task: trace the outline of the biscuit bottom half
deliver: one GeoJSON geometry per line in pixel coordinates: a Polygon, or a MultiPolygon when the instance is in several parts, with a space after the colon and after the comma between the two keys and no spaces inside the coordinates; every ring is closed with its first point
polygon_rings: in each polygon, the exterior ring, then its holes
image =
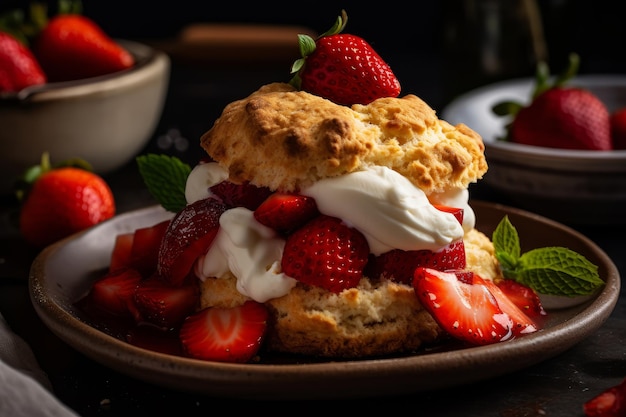
{"type": "MultiPolygon", "coordinates": [[[[271,351],[329,358],[360,358],[410,352],[435,343],[447,336],[421,304],[411,286],[397,283],[387,279],[372,279],[364,277],[356,287],[335,294],[320,288],[298,283],[288,294],[265,302],[270,312],[269,330],[264,343],[264,349],[271,351]]],[[[491,242],[484,234],[474,229],[466,233],[464,240],[468,268],[485,278],[492,279],[499,277],[499,270],[491,242]]],[[[201,286],[202,294],[201,308],[213,306],[224,307],[239,305],[249,299],[236,291],[236,278],[231,274],[218,278],[210,278],[203,281],[201,286]]]]}

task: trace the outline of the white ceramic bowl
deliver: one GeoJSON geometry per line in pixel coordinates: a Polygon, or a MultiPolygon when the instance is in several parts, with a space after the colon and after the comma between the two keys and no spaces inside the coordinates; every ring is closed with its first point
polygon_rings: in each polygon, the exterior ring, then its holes
{"type": "MultiPolygon", "coordinates": [[[[489,170],[482,181],[509,198],[511,202],[522,208],[571,224],[610,224],[626,222],[623,208],[626,203],[626,150],[606,151],[564,150],[518,144],[496,140],[505,134],[505,126],[511,119],[496,116],[492,111],[493,105],[505,100],[517,100],[527,104],[534,81],[529,78],[506,81],[486,86],[469,92],[457,98],[442,110],[441,117],[451,123],[465,123],[483,137],[489,170]]],[[[610,111],[626,105],[626,76],[616,75],[588,75],[574,78],[569,84],[589,89],[605,103],[610,111]]]]}
{"type": "Polygon", "coordinates": [[[137,63],[133,68],[111,74],[80,80],[47,84],[28,88],[17,93],[0,97],[0,193],[10,192],[15,181],[25,169],[40,162],[43,151],[49,152],[52,163],[74,158],[82,158],[91,164],[97,173],[106,174],[124,165],[140,152],[153,135],[161,116],[169,84],[170,60],[166,54],[143,44],[122,40],[118,40],[135,56],[137,63]]]}

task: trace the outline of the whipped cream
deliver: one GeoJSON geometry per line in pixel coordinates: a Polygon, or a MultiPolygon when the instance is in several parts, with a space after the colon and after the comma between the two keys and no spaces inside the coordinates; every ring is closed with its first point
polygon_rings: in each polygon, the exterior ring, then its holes
{"type": "Polygon", "coordinates": [[[463,223],[462,221],[463,228],[466,232],[474,228],[476,221],[475,213],[468,203],[469,199],[469,190],[465,189],[453,189],[442,193],[432,194],[429,198],[432,204],[436,204],[463,209],[463,223]]]}
{"type": "Polygon", "coordinates": [[[275,231],[256,221],[251,210],[241,207],[226,210],[220,217],[220,228],[209,251],[196,265],[196,275],[202,279],[209,277],[221,277],[229,271],[237,278],[237,291],[259,302],[263,302],[287,294],[296,284],[296,280],[281,273],[281,261],[285,240],[277,237],[275,231]]]}
{"type": "Polygon", "coordinates": [[[207,163],[201,163],[195,166],[190,173],[186,181],[185,192],[185,196],[188,204],[212,196],[213,194],[210,190],[211,187],[229,178],[228,172],[217,163],[213,162],[209,162],[207,163]]]}
{"type": "Polygon", "coordinates": [[[301,191],[301,194],[312,197],[316,200],[319,211],[328,215],[340,218],[347,224],[359,230],[367,239],[371,253],[378,255],[393,249],[412,250],[426,249],[435,251],[464,236],[463,228],[452,214],[438,210],[429,201],[424,192],[411,183],[408,179],[392,169],[381,166],[374,166],[363,170],[336,177],[319,180],[309,187],[301,191]]]}
{"type": "MultiPolygon", "coordinates": [[[[459,190],[437,195],[435,203],[464,208],[464,226],[460,225],[453,214],[437,210],[421,190],[396,171],[382,166],[374,166],[364,170],[318,181],[300,193],[314,198],[321,213],[340,218],[347,224],[361,231],[366,238],[373,254],[380,254],[395,248],[406,250],[417,250],[426,249],[435,251],[464,236],[464,228],[473,227],[475,217],[468,203],[468,190],[459,190]]],[[[198,278],[221,277],[230,270],[237,279],[237,288],[240,293],[260,302],[286,295],[296,283],[296,280],[282,273],[280,264],[285,242],[275,231],[257,222],[251,210],[241,207],[228,210],[220,216],[220,229],[208,252],[197,261],[195,271],[198,278]]],[[[194,168],[188,178],[186,188],[186,196],[189,203],[211,195],[209,188],[228,177],[228,173],[216,163],[203,163],[194,168]]]]}

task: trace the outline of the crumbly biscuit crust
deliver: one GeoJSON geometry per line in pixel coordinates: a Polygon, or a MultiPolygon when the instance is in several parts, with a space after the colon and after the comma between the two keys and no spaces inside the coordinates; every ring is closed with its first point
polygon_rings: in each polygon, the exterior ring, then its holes
{"type": "Polygon", "coordinates": [[[453,126],[437,117],[435,111],[414,94],[400,98],[381,98],[367,105],[342,106],[303,91],[297,91],[287,83],[275,83],[264,86],[246,98],[230,103],[208,132],[201,137],[201,145],[211,157],[229,171],[231,182],[247,182],[281,191],[297,191],[320,179],[345,174],[373,165],[387,166],[399,172],[428,194],[466,187],[481,178],[487,169],[482,138],[464,124],[453,126]]]}

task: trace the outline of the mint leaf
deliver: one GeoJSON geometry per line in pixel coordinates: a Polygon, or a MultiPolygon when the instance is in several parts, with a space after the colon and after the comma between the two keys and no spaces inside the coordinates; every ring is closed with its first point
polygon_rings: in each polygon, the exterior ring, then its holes
{"type": "Polygon", "coordinates": [[[513,268],[519,257],[521,252],[518,234],[517,231],[510,221],[506,214],[494,231],[492,236],[492,240],[497,252],[501,252],[503,259],[500,261],[506,269],[513,268]]]}
{"type": "Polygon", "coordinates": [[[512,279],[533,289],[538,293],[552,295],[567,296],[590,295],[604,284],[598,273],[598,267],[580,254],[567,248],[553,246],[534,249],[520,255],[519,235],[506,215],[497,226],[492,236],[496,257],[500,263],[501,270],[505,278],[512,279]]]}
{"type": "Polygon", "coordinates": [[[185,188],[187,178],[191,171],[191,167],[176,157],[171,157],[166,155],[148,154],[139,156],[136,159],[140,173],[149,191],[152,195],[166,210],[176,213],[183,209],[187,204],[185,196],[185,188]]]}

